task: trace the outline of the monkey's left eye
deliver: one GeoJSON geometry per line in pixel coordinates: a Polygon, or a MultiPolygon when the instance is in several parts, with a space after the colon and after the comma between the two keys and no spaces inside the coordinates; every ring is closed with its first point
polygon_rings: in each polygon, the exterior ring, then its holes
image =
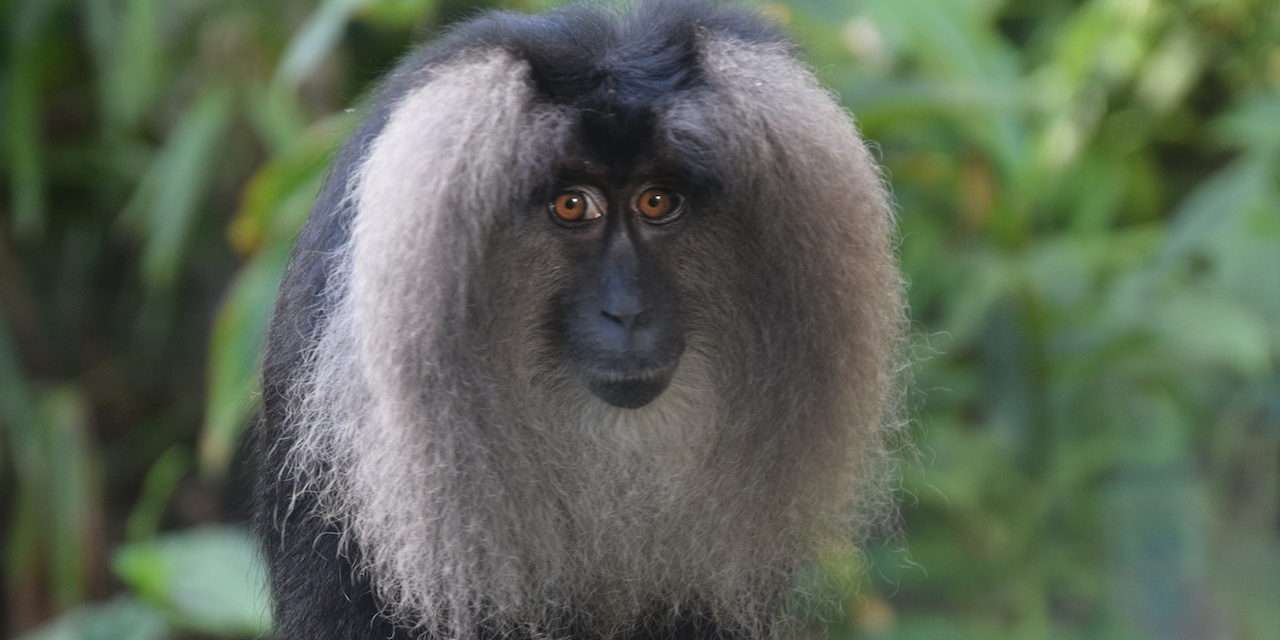
{"type": "Polygon", "coordinates": [[[603,214],[586,193],[575,190],[569,190],[561,193],[551,202],[549,208],[552,215],[558,222],[572,224],[584,222],[600,218],[603,214]]]}
{"type": "Polygon", "coordinates": [[[674,220],[681,211],[683,200],[679,194],[660,188],[649,188],[642,192],[637,198],[635,205],[636,210],[649,222],[662,223],[674,220]]]}

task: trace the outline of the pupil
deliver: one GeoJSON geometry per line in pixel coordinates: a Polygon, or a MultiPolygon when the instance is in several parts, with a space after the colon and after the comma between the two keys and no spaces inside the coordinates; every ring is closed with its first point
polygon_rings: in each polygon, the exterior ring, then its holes
{"type": "Polygon", "coordinates": [[[663,199],[661,195],[655,195],[650,198],[649,204],[652,208],[656,209],[661,207],[663,199]]]}

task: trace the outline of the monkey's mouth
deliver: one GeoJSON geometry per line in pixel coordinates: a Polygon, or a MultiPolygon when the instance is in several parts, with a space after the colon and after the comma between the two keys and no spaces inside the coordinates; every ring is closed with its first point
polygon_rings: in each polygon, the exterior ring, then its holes
{"type": "Polygon", "coordinates": [[[653,369],[594,371],[586,374],[586,385],[593,395],[613,406],[625,409],[637,409],[648,405],[664,392],[671,382],[675,368],[674,364],[668,367],[653,369]]]}

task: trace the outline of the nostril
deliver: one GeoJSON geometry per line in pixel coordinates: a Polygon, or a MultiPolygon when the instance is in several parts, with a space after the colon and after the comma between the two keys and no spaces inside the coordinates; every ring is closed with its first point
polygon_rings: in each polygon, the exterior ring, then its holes
{"type": "Polygon", "coordinates": [[[641,312],[637,310],[633,311],[629,309],[623,310],[606,310],[601,311],[602,315],[609,320],[622,326],[627,329],[631,329],[635,323],[641,312]]]}

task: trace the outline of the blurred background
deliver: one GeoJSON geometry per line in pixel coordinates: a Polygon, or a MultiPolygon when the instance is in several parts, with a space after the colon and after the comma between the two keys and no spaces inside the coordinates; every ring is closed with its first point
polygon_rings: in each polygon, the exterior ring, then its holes
{"type": "MultiPolygon", "coordinates": [[[[832,621],[832,638],[1280,638],[1280,3],[1269,0],[795,0],[756,4],[786,27],[873,140],[899,202],[902,250],[913,310],[911,448],[902,452],[903,534],[878,542],[859,558],[832,558],[826,573],[848,610],[832,621]]],[[[254,410],[258,350],[289,245],[305,216],[333,151],[351,130],[371,83],[414,43],[485,6],[538,10],[557,3],[534,0],[0,0],[0,549],[3,571],[0,635],[33,639],[255,638],[267,628],[261,575],[242,525],[246,492],[235,468],[236,441],[254,410]]]]}

